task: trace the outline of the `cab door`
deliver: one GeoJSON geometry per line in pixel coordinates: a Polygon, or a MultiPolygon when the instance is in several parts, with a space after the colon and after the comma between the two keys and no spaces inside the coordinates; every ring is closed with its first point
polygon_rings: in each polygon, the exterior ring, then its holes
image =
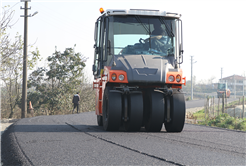
{"type": "Polygon", "coordinates": [[[95,79],[99,77],[100,77],[100,56],[101,58],[100,54],[101,50],[100,45],[101,34],[100,36],[101,28],[101,18],[99,18],[95,24],[94,39],[95,42],[94,47],[94,63],[92,68],[94,77],[95,79]]]}
{"type": "Polygon", "coordinates": [[[97,90],[96,91],[96,114],[98,115],[102,115],[102,105],[103,99],[102,101],[103,92],[101,75],[101,71],[103,68],[103,59],[104,33],[104,26],[103,17],[99,17],[99,18],[95,24],[94,41],[95,41],[94,48],[94,56],[93,73],[94,76],[93,89],[97,90]]]}

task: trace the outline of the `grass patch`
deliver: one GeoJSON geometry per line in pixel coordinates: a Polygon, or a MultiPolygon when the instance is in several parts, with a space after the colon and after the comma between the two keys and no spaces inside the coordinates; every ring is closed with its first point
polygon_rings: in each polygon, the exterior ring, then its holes
{"type": "MultiPolygon", "coordinates": [[[[204,109],[201,110],[193,114],[193,117],[198,120],[205,120],[205,113],[204,109]]],[[[238,101],[232,101],[234,102],[227,103],[226,107],[227,106],[228,107],[236,105],[238,105],[238,101]]],[[[215,103],[215,110],[214,115],[217,116],[218,112],[218,104],[215,103]]],[[[222,114],[222,105],[220,105],[219,108],[220,112],[219,110],[219,114],[222,114]]],[[[210,117],[212,113],[210,111],[210,117]]],[[[242,102],[242,99],[239,101],[242,102]]],[[[208,117],[208,114],[207,115],[208,117]]]]}
{"type": "Polygon", "coordinates": [[[204,120],[205,116],[204,109],[201,110],[193,114],[193,117],[198,120],[204,120]]]}
{"type": "Polygon", "coordinates": [[[246,118],[242,119],[240,119],[232,117],[225,113],[223,113],[216,117],[212,118],[199,122],[197,123],[201,125],[212,126],[217,127],[230,129],[237,130],[246,131],[246,118]]]}
{"type": "MultiPolygon", "coordinates": [[[[215,105],[215,108],[214,117],[210,111],[210,115],[208,117],[208,112],[206,116],[207,118],[205,120],[205,113],[204,109],[201,110],[193,114],[192,117],[197,120],[199,125],[203,125],[217,127],[230,129],[237,130],[246,131],[246,118],[242,119],[232,117],[228,114],[226,113],[222,113],[222,107],[220,104],[219,109],[219,116],[217,116],[218,114],[218,105],[215,105]]],[[[233,102],[229,103],[228,102],[227,107],[232,106],[239,104],[238,100],[233,102]]],[[[241,104],[241,101],[240,102],[241,104]]]]}

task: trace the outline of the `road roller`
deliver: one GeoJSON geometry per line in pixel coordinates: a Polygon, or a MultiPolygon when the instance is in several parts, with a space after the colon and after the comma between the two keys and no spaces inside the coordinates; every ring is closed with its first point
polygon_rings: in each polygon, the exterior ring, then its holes
{"type": "Polygon", "coordinates": [[[106,9],[100,8],[100,15],[95,23],[94,40],[94,62],[92,66],[93,76],[94,74],[93,88],[96,94],[95,111],[97,118],[97,124],[107,131],[117,131],[136,132],[142,130],[149,132],[161,132],[164,123],[166,132],[182,132],[184,125],[186,108],[184,94],[181,88],[186,85],[186,77],[183,76],[183,72],[181,68],[183,61],[183,38],[181,14],[159,10],[139,9],[106,9]]]}

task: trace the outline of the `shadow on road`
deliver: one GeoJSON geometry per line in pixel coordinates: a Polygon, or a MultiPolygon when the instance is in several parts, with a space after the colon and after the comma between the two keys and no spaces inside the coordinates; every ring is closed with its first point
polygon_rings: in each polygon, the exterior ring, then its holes
{"type": "Polygon", "coordinates": [[[10,127],[12,132],[105,132],[103,129],[103,127],[92,125],[69,125],[65,124],[57,125],[48,125],[50,124],[45,125],[41,124],[35,125],[27,125],[19,124],[15,124],[11,126],[10,127]]]}
{"type": "MultiPolygon", "coordinates": [[[[34,124],[36,125],[30,124],[20,124],[16,123],[9,127],[10,132],[107,132],[109,131],[105,131],[102,126],[93,125],[79,124],[73,124],[69,123],[61,124],[34,124]]],[[[217,132],[215,133],[222,132],[229,132],[226,130],[220,130],[222,129],[215,130],[211,130],[211,128],[209,127],[203,126],[205,128],[201,128],[201,130],[193,129],[186,129],[185,125],[192,125],[190,124],[185,124],[183,131],[180,133],[187,133],[185,132],[193,133],[204,132],[202,133],[211,132],[217,132]]],[[[147,132],[150,133],[167,133],[164,126],[160,132],[147,132]]],[[[123,127],[122,127],[118,130],[120,131],[114,131],[116,132],[135,133],[133,132],[125,132],[123,127]]],[[[146,132],[145,128],[143,127],[137,132],[146,132]]],[[[194,127],[196,126],[195,124],[194,127]]],[[[113,130],[112,133],[114,132],[113,130]]]]}

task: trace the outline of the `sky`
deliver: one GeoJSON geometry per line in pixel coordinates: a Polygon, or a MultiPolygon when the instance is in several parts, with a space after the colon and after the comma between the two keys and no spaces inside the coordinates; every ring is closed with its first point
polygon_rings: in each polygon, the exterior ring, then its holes
{"type": "MultiPolygon", "coordinates": [[[[97,19],[100,15],[99,8],[110,9],[155,9],[182,14],[183,30],[184,61],[181,67],[188,81],[191,77],[191,55],[194,59],[193,70],[193,76],[196,76],[196,82],[202,82],[214,77],[213,83],[216,83],[221,77],[221,68],[223,71],[222,77],[230,76],[234,74],[239,75],[246,75],[246,53],[245,49],[246,45],[246,25],[245,21],[246,11],[246,0],[204,0],[206,1],[196,0],[191,1],[185,0],[153,0],[149,1],[137,0],[102,0],[98,1],[94,0],[72,0],[68,1],[62,0],[32,0],[27,5],[32,8],[28,11],[28,15],[38,11],[37,15],[28,18],[28,43],[35,47],[28,50],[32,52],[36,46],[39,49],[41,56],[45,59],[55,52],[55,47],[62,52],[67,48],[72,48],[76,43],[75,51],[80,53],[89,58],[86,63],[85,73],[91,82],[93,81],[92,68],[94,53],[94,26],[97,19]]],[[[0,0],[0,5],[3,7],[9,5],[11,9],[16,11],[12,22],[16,22],[14,26],[8,32],[13,38],[17,32],[23,36],[24,32],[24,18],[19,16],[24,14],[24,10],[19,8],[25,4],[19,0],[0,0]]],[[[44,60],[37,65],[40,67],[46,65],[44,60]]]]}

